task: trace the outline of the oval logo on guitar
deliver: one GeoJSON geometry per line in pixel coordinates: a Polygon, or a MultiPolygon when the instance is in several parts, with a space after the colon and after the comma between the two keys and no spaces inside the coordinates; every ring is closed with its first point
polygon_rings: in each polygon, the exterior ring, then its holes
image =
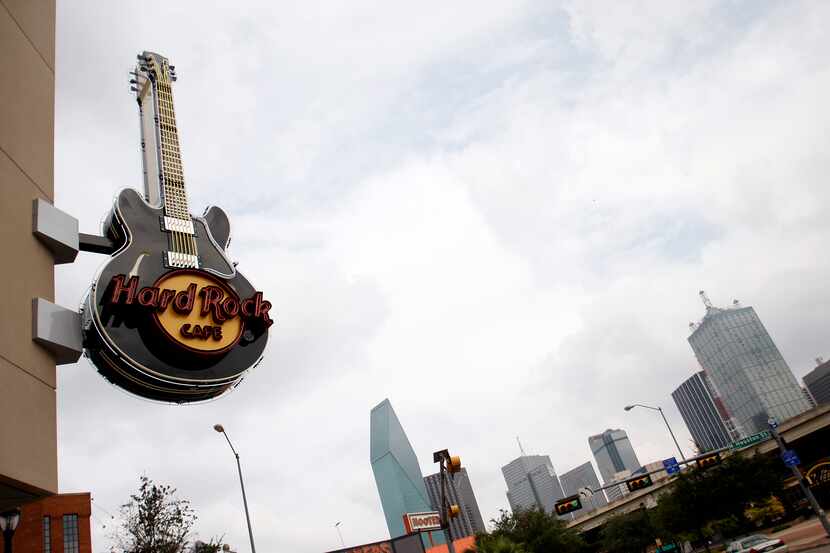
{"type": "Polygon", "coordinates": [[[263,300],[262,292],[257,292],[250,298],[240,299],[236,292],[219,279],[203,271],[179,270],[166,273],[151,286],[139,287],[138,276],[113,275],[110,291],[110,303],[143,307],[152,313],[153,319],[169,340],[188,351],[209,355],[222,353],[237,344],[243,335],[246,319],[260,319],[267,328],[273,322],[269,316],[270,302],[263,300]]]}

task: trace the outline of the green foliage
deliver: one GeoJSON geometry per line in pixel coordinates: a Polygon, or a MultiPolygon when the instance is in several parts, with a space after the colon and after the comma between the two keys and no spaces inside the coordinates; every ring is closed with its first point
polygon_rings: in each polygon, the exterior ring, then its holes
{"type": "Polygon", "coordinates": [[[723,538],[732,538],[744,533],[745,524],[735,516],[731,516],[726,518],[716,520],[709,523],[704,529],[705,535],[720,536],[723,538]]]}
{"type": "Polygon", "coordinates": [[[210,542],[207,543],[199,541],[195,543],[191,553],[221,553],[223,544],[222,542],[222,538],[211,538],[210,542]]]}
{"type": "Polygon", "coordinates": [[[771,496],[763,501],[751,504],[744,512],[747,519],[759,526],[777,521],[784,516],[785,510],[780,500],[776,496],[771,496]]]}
{"type": "Polygon", "coordinates": [[[612,518],[605,524],[601,533],[601,543],[604,550],[610,553],[644,552],[650,546],[654,545],[659,533],[655,527],[647,510],[640,509],[631,513],[616,516],[612,518]]]}
{"type": "Polygon", "coordinates": [[[168,485],[158,485],[146,476],[142,476],[138,493],[130,495],[130,502],[121,506],[122,523],[120,531],[116,536],[120,549],[125,553],[183,553],[188,544],[191,529],[197,518],[188,500],[176,498],[176,489],[168,485]]]}
{"type": "Polygon", "coordinates": [[[475,549],[467,549],[466,553],[527,553],[522,544],[515,543],[505,536],[499,536],[483,534],[476,537],[476,545],[475,549]]]}
{"type": "Polygon", "coordinates": [[[721,464],[703,471],[695,470],[680,473],[671,491],[661,497],[654,514],[657,526],[667,533],[677,536],[693,536],[699,540],[715,533],[747,531],[750,526],[744,515],[745,510],[754,502],[760,501],[781,490],[783,485],[783,474],[775,460],[760,456],[747,457],[732,455],[721,464]],[[719,522],[713,526],[714,520],[719,522]]]}
{"type": "Polygon", "coordinates": [[[494,529],[490,536],[494,540],[501,538],[505,542],[521,547],[518,551],[523,551],[527,553],[548,553],[554,551],[558,553],[581,553],[585,548],[585,543],[579,534],[575,531],[567,528],[563,522],[554,515],[536,509],[527,511],[518,511],[509,515],[506,511],[501,511],[499,519],[490,521],[494,524],[494,529]]]}

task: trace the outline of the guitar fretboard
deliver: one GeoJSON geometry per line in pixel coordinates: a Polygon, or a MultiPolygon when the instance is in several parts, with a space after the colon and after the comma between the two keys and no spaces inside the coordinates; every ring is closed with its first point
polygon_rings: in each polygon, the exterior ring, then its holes
{"type": "Polygon", "coordinates": [[[158,125],[160,141],[161,167],[162,186],[165,212],[168,216],[189,221],[190,217],[184,181],[172,92],[170,81],[165,67],[159,72],[156,84],[156,88],[158,107],[158,125]]]}

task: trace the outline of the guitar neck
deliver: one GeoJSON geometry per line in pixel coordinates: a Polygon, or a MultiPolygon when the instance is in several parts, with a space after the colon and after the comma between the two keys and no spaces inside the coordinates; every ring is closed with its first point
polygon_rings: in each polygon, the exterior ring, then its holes
{"type": "Polygon", "coordinates": [[[136,92],[140,111],[144,173],[145,197],[149,203],[163,208],[166,216],[171,218],[189,221],[190,217],[183,173],[172,91],[172,81],[176,78],[172,68],[165,57],[146,51],[139,55],[139,63],[135,73],[136,78],[133,82],[136,86],[132,89],[136,92]]]}

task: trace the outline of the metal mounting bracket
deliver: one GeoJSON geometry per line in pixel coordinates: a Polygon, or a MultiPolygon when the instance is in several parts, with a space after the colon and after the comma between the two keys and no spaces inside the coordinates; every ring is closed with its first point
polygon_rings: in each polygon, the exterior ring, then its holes
{"type": "Polygon", "coordinates": [[[37,297],[32,299],[32,339],[51,353],[57,365],[74,363],[79,359],[83,351],[81,329],[81,317],[78,312],[62,307],[42,298],[37,297]]]}

